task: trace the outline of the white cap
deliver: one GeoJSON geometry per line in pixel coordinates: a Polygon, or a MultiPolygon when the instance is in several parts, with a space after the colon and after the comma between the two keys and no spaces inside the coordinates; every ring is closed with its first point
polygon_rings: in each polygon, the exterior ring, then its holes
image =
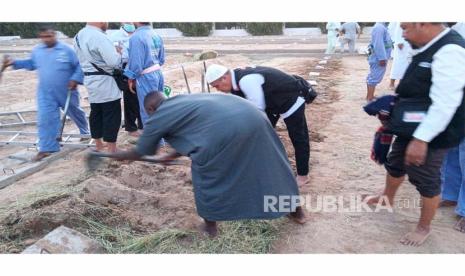
{"type": "Polygon", "coordinates": [[[224,66],[216,64],[213,64],[209,66],[206,71],[206,81],[209,83],[211,83],[217,80],[222,77],[222,76],[228,72],[228,68],[224,66]]]}

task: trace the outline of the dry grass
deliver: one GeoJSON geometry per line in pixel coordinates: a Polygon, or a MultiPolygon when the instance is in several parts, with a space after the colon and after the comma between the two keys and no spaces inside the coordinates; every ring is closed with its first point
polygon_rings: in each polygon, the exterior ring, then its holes
{"type": "Polygon", "coordinates": [[[284,219],[269,221],[246,221],[226,222],[220,224],[221,230],[217,238],[212,239],[201,233],[194,231],[187,231],[179,229],[166,229],[151,233],[142,234],[131,231],[130,226],[122,226],[116,227],[106,225],[96,220],[86,217],[82,217],[86,229],[85,234],[99,242],[105,249],[109,253],[137,254],[158,253],[217,253],[268,253],[271,251],[273,242],[279,237],[281,227],[283,223],[284,219]]]}

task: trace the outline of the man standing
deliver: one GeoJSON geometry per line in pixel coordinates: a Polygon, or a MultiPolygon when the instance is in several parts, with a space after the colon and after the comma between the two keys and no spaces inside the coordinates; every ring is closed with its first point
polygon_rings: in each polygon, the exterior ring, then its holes
{"type": "Polygon", "coordinates": [[[83,83],[83,75],[78,60],[75,53],[72,48],[61,42],[57,41],[56,32],[52,26],[43,26],[39,32],[39,37],[42,42],[33,49],[29,59],[21,60],[7,60],[5,65],[8,66],[12,65],[14,69],[37,70],[39,79],[37,94],[37,104],[38,108],[37,117],[37,121],[39,144],[39,152],[33,159],[33,161],[38,161],[60,150],[60,146],[57,140],[61,126],[60,113],[60,108],[64,109],[68,93],[68,90],[72,90],[67,114],[77,125],[81,134],[88,135],[89,131],[85,113],[80,106],[80,96],[76,86],[83,83]]]}
{"type": "Polygon", "coordinates": [[[253,103],[256,107],[266,113],[273,127],[275,127],[279,118],[282,117],[287,127],[289,135],[295,150],[295,154],[297,170],[297,180],[300,186],[308,182],[310,149],[308,128],[305,113],[305,100],[301,95],[301,91],[296,78],[277,69],[268,67],[248,67],[243,69],[239,69],[230,70],[222,65],[213,64],[208,67],[206,74],[206,78],[207,82],[218,90],[224,92],[229,92],[233,94],[247,99],[253,103]]]}
{"type": "Polygon", "coordinates": [[[136,89],[140,105],[140,112],[143,124],[148,120],[148,116],[142,104],[146,95],[152,91],[163,91],[164,81],[161,68],[165,61],[164,46],[163,41],[159,35],[154,32],[149,22],[136,22],[135,24],[137,28],[136,30],[129,40],[129,61],[124,73],[129,79],[129,89],[137,88],[136,89]]]}
{"type": "MultiPolygon", "coordinates": [[[[136,94],[129,90],[128,80],[126,77],[122,77],[119,85],[123,92],[124,108],[124,125],[125,129],[129,134],[130,136],[137,137],[141,134],[137,131],[143,129],[143,125],[142,120],[140,115],[140,111],[139,102],[136,94]]],[[[128,61],[128,54],[129,42],[130,36],[135,32],[135,27],[133,23],[124,22],[119,30],[111,34],[110,38],[117,46],[122,48],[122,54],[123,70],[126,66],[128,61]]]]}
{"type": "Polygon", "coordinates": [[[337,41],[339,33],[339,29],[341,28],[340,22],[329,22],[326,24],[327,34],[327,50],[326,48],[325,54],[332,54],[335,52],[336,46],[337,41]]]}
{"type": "Polygon", "coordinates": [[[93,22],[87,24],[84,28],[80,30],[74,39],[74,45],[82,68],[84,72],[84,84],[88,90],[91,107],[90,120],[91,137],[96,140],[96,150],[101,151],[105,148],[104,141],[109,152],[115,152],[118,133],[121,123],[121,92],[113,76],[113,71],[122,67],[121,55],[117,51],[108,37],[105,33],[108,27],[108,22],[93,22]]]}
{"type": "Polygon", "coordinates": [[[394,44],[393,59],[390,75],[390,84],[389,88],[394,91],[395,87],[395,82],[396,80],[400,81],[403,76],[411,58],[411,52],[412,50],[410,45],[402,36],[402,30],[399,22],[394,22],[389,25],[392,27],[392,39],[394,44]]]}
{"type": "MultiPolygon", "coordinates": [[[[441,186],[440,171],[442,163],[448,149],[458,145],[465,136],[465,93],[465,40],[456,32],[447,28],[442,23],[402,23],[403,36],[416,50],[402,80],[396,90],[399,99],[394,106],[393,115],[402,105],[401,114],[402,122],[395,128],[390,129],[398,136],[394,142],[385,167],[387,171],[386,185],[383,195],[392,206],[396,192],[407,174],[411,183],[415,185],[421,196],[422,203],[420,219],[415,230],[404,236],[400,241],[405,245],[417,246],[422,244],[431,233],[431,222],[434,216],[440,200],[441,186]],[[413,123],[419,124],[410,136],[400,133],[401,128],[406,128],[413,123]]],[[[381,196],[368,198],[368,203],[379,203],[381,196]]]]}
{"type": "Polygon", "coordinates": [[[288,214],[290,218],[299,223],[305,223],[305,217],[301,207],[292,204],[288,211],[283,209],[267,210],[265,199],[271,197],[277,200],[298,196],[298,188],[288,161],[284,147],[263,113],[259,111],[250,103],[238,97],[219,94],[209,94],[181,95],[167,99],[159,92],[151,92],[145,97],[144,106],[150,116],[135,149],[127,152],[119,152],[112,155],[113,158],[124,160],[136,160],[145,155],[154,155],[163,137],[177,151],[164,157],[164,160],[169,161],[179,156],[188,156],[192,161],[192,180],[197,211],[204,220],[203,230],[213,237],[217,234],[217,221],[252,219],[274,219],[288,214]]]}
{"type": "Polygon", "coordinates": [[[392,41],[389,34],[384,22],[377,22],[372,29],[370,46],[370,53],[368,58],[368,62],[370,67],[370,71],[367,77],[367,91],[366,100],[369,101],[373,100],[376,86],[383,80],[384,75],[386,71],[387,63],[390,58],[392,47],[392,41]]]}
{"type": "MultiPolygon", "coordinates": [[[[455,206],[455,212],[460,218],[457,222],[454,227],[455,230],[465,233],[465,138],[458,146],[450,149],[447,154],[444,161],[441,172],[442,190],[442,196],[441,194],[442,201],[440,204],[441,207],[455,206]]],[[[454,25],[451,28],[459,33],[465,39],[465,25],[463,22],[459,22],[454,25]]]]}
{"type": "Polygon", "coordinates": [[[460,218],[455,225],[454,228],[458,231],[465,233],[465,139],[458,146],[449,150],[445,158],[441,171],[441,176],[442,190],[441,197],[442,201],[440,204],[441,207],[455,207],[455,212],[460,218]]]}
{"type": "Polygon", "coordinates": [[[341,42],[341,53],[344,53],[344,48],[345,44],[348,44],[349,53],[354,53],[355,51],[355,47],[356,39],[360,37],[361,31],[360,25],[356,22],[345,22],[341,27],[341,34],[342,32],[344,38],[341,42]]]}

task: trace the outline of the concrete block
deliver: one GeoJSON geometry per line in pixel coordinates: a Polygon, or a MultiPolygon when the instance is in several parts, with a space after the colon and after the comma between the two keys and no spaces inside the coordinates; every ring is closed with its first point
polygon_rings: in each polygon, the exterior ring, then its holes
{"type": "Polygon", "coordinates": [[[204,60],[213,59],[217,57],[218,56],[218,52],[211,50],[208,50],[201,52],[199,55],[194,58],[197,60],[204,60]]]}
{"type": "Polygon", "coordinates": [[[368,55],[369,53],[369,48],[366,46],[362,46],[358,48],[357,53],[360,55],[368,55]]]}
{"type": "Polygon", "coordinates": [[[323,66],[318,65],[316,66],[315,67],[316,70],[322,70],[326,68],[323,66]]]}
{"type": "Polygon", "coordinates": [[[369,26],[371,27],[363,27],[362,29],[362,33],[368,35],[370,35],[373,29],[373,26],[369,26]]]}
{"type": "Polygon", "coordinates": [[[316,81],[312,80],[308,80],[308,83],[312,86],[318,86],[318,83],[316,81]]]}
{"type": "Polygon", "coordinates": [[[318,76],[321,74],[318,72],[311,72],[310,71],[309,76],[318,76]]]}
{"type": "Polygon", "coordinates": [[[19,36],[0,36],[0,41],[5,41],[18,40],[22,38],[19,36]]]}
{"type": "Polygon", "coordinates": [[[245,36],[250,36],[250,34],[244,29],[233,29],[229,30],[214,30],[211,34],[211,36],[216,37],[233,37],[240,36],[238,37],[245,36]]]}
{"type": "Polygon", "coordinates": [[[163,38],[167,37],[168,38],[179,37],[183,37],[183,36],[182,32],[175,28],[154,28],[154,31],[158,34],[163,38]]]}
{"type": "Polygon", "coordinates": [[[283,35],[290,36],[305,36],[316,37],[321,36],[321,29],[319,28],[284,28],[283,33],[283,35]]]}
{"type": "Polygon", "coordinates": [[[327,64],[327,60],[322,60],[318,62],[318,64],[323,65],[327,64]]]}
{"type": "Polygon", "coordinates": [[[97,242],[74,230],[64,226],[60,226],[35,243],[24,250],[21,254],[41,254],[45,253],[50,254],[83,254],[104,253],[104,249],[97,242]]]}

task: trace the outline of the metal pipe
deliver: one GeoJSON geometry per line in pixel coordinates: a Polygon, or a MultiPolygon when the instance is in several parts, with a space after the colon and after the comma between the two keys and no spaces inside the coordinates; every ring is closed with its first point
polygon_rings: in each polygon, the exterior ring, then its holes
{"type": "Polygon", "coordinates": [[[191,94],[191,92],[188,81],[187,76],[184,69],[184,66],[181,66],[184,77],[186,84],[188,92],[188,94],[191,94]]]}
{"type": "MultiPolygon", "coordinates": [[[[203,60],[204,72],[205,76],[206,74],[206,70],[207,70],[206,66],[206,62],[204,61],[203,60]]],[[[206,82],[207,84],[207,88],[209,94],[210,92],[210,87],[208,82],[206,82]]]]}

